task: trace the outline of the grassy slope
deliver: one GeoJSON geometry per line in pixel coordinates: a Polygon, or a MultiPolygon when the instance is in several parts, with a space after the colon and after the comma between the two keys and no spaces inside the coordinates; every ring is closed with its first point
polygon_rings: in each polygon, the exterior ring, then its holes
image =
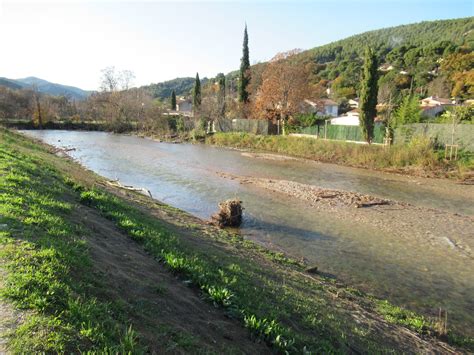
{"type": "Polygon", "coordinates": [[[205,139],[207,143],[222,146],[247,149],[253,149],[285,154],[313,160],[350,166],[425,175],[432,176],[468,177],[474,169],[474,154],[463,154],[457,162],[445,162],[442,158],[442,152],[434,151],[428,139],[416,139],[405,145],[395,145],[387,149],[380,146],[349,143],[337,141],[329,141],[307,138],[284,136],[260,136],[243,133],[219,133],[205,139]]]}
{"type": "Polygon", "coordinates": [[[33,145],[23,141],[22,147],[31,150],[34,154],[22,155],[15,149],[17,138],[2,132],[0,148],[0,222],[7,226],[0,232],[1,240],[1,256],[4,262],[3,267],[8,275],[5,286],[1,291],[1,295],[12,301],[17,308],[30,310],[23,323],[17,328],[10,344],[13,351],[76,351],[80,349],[89,349],[117,351],[135,350],[132,330],[128,331],[124,314],[112,303],[101,301],[94,296],[97,280],[92,276],[92,266],[82,234],[87,232],[86,226],[72,223],[70,218],[73,211],[74,192],[67,188],[60,175],[49,166],[43,164],[34,156],[37,148],[33,145]]]}
{"type": "MultiPolygon", "coordinates": [[[[76,202],[91,207],[116,225],[118,229],[139,243],[160,262],[199,292],[207,301],[216,305],[249,330],[251,336],[264,341],[276,350],[294,352],[314,351],[318,352],[379,351],[405,351],[445,347],[432,338],[421,339],[414,333],[434,334],[433,324],[421,317],[321,277],[304,273],[301,265],[281,255],[266,251],[249,242],[203,224],[198,220],[177,210],[134,194],[127,195],[101,187],[101,179],[85,171],[73,162],[49,154],[45,148],[8,131],[0,131],[0,224],[7,224],[7,229],[1,231],[1,253],[8,277],[1,293],[17,307],[29,310],[24,321],[15,331],[11,339],[12,350],[50,351],[101,350],[138,352],[145,343],[140,341],[143,335],[129,327],[134,311],[123,307],[116,300],[101,298],[104,281],[95,273],[87,242],[82,235],[89,226],[75,222],[76,202]],[[408,330],[394,324],[402,324],[413,331],[408,330]]],[[[460,343],[473,340],[456,339],[451,334],[450,339],[460,343]]],[[[186,351],[186,344],[176,345],[186,351]]]]}

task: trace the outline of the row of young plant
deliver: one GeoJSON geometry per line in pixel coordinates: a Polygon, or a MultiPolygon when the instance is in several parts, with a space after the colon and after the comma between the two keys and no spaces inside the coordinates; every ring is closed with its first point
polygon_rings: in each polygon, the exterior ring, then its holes
{"type": "Polygon", "coordinates": [[[147,224],[142,223],[143,216],[138,217],[134,209],[125,205],[115,197],[98,190],[84,190],[81,186],[75,185],[76,190],[81,191],[80,198],[81,202],[99,210],[103,216],[111,220],[134,240],[143,244],[145,248],[153,254],[171,270],[189,283],[200,289],[205,297],[216,305],[224,308],[229,316],[239,319],[250,332],[253,337],[264,341],[276,350],[283,353],[294,352],[304,352],[309,351],[294,332],[289,328],[283,326],[276,320],[258,316],[242,303],[239,297],[233,290],[233,285],[238,282],[237,276],[238,266],[233,265],[227,270],[216,265],[188,251],[180,244],[179,240],[165,229],[158,226],[154,223],[152,228],[147,224]]]}

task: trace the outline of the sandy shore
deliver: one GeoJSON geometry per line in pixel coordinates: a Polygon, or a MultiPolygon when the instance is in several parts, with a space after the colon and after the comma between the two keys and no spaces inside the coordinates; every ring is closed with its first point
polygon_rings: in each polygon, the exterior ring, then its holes
{"type": "Polygon", "coordinates": [[[348,191],[321,188],[316,186],[285,180],[278,180],[263,178],[246,177],[222,173],[218,173],[222,177],[238,181],[243,184],[251,184],[257,187],[266,189],[276,193],[280,193],[306,202],[308,207],[331,212],[337,218],[354,221],[356,223],[367,224],[377,228],[384,233],[394,234],[400,239],[416,239],[433,247],[450,248],[458,254],[474,261],[474,218],[472,217],[429,208],[415,206],[411,204],[348,191]]]}

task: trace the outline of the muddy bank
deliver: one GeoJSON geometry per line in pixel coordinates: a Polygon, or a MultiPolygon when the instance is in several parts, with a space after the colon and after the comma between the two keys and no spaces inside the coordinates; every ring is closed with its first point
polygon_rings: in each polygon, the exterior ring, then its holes
{"type": "Polygon", "coordinates": [[[354,223],[368,224],[380,229],[384,233],[394,234],[399,238],[415,239],[420,242],[432,247],[448,248],[474,262],[472,252],[474,245],[474,218],[472,217],[433,209],[415,206],[411,204],[348,191],[332,189],[324,189],[316,186],[285,180],[276,180],[264,178],[244,177],[223,173],[218,174],[222,177],[238,181],[242,184],[249,184],[305,201],[309,207],[332,212],[335,218],[354,221],[354,223]]]}

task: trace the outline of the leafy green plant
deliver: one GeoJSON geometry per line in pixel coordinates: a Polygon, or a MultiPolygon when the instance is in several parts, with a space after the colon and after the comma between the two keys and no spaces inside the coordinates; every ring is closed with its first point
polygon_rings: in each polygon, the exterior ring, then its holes
{"type": "Polygon", "coordinates": [[[384,316],[384,318],[390,322],[404,325],[405,326],[420,333],[424,333],[428,331],[431,326],[430,322],[423,317],[416,314],[415,313],[393,305],[386,301],[379,301],[376,308],[379,313],[384,316]]]}
{"type": "Polygon", "coordinates": [[[234,294],[228,289],[226,287],[212,286],[208,287],[204,286],[202,289],[204,290],[215,305],[218,305],[226,307],[230,306],[232,303],[232,299],[234,298],[234,294]]]}

